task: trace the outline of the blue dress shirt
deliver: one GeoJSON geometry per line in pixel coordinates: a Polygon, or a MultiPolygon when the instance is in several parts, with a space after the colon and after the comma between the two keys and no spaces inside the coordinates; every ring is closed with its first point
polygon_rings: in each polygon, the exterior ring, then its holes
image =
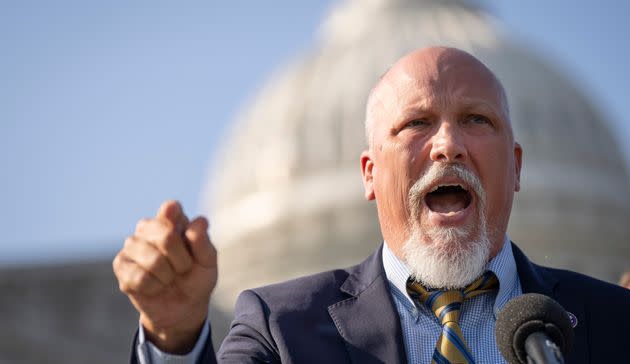
{"type": "MultiPolygon", "coordinates": [[[[495,341],[494,330],[497,314],[508,301],[522,293],[510,242],[506,236],[502,249],[487,265],[486,270],[491,271],[496,275],[499,281],[499,292],[479,295],[464,301],[461,310],[461,314],[459,323],[476,363],[506,363],[500,353],[495,341]]],[[[397,258],[385,243],[382,256],[384,268],[390,285],[390,291],[396,306],[401,322],[404,345],[409,363],[431,363],[431,358],[437,341],[442,329],[435,314],[423,305],[416,307],[406,291],[406,282],[410,275],[409,270],[403,261],[397,258]]]]}

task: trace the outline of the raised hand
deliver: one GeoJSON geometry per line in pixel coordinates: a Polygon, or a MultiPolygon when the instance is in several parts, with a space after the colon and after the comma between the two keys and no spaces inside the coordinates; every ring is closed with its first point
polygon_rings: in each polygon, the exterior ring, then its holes
{"type": "Polygon", "coordinates": [[[165,201],[154,218],[140,220],[137,224],[134,234],[127,238],[123,247],[113,260],[113,269],[119,283],[120,290],[126,294],[140,314],[140,321],[143,326],[148,339],[163,351],[175,354],[182,354],[191,350],[196,341],[206,317],[210,295],[216,284],[217,278],[217,255],[207,233],[208,221],[200,216],[189,222],[177,201],[165,201]]]}

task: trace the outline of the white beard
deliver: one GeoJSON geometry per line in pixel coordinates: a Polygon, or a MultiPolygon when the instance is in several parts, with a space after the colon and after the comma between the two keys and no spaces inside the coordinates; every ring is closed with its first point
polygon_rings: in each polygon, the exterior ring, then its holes
{"type": "Polygon", "coordinates": [[[487,264],[492,246],[488,236],[485,208],[485,194],[478,178],[472,173],[459,165],[435,165],[430,169],[414,184],[409,193],[409,204],[411,208],[410,235],[403,245],[403,254],[410,271],[412,278],[429,288],[452,289],[462,288],[469,284],[483,273],[487,264]],[[426,191],[427,187],[437,179],[449,175],[454,175],[464,180],[474,189],[477,196],[479,217],[479,226],[445,227],[423,226],[418,223],[422,206],[422,191],[426,191]]]}

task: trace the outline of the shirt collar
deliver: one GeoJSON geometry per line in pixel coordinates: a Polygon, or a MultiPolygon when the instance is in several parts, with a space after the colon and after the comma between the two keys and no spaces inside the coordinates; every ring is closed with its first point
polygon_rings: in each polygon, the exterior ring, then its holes
{"type": "Polygon", "coordinates": [[[499,252],[487,265],[486,270],[492,271],[497,277],[499,281],[499,288],[493,309],[495,317],[507,302],[516,295],[521,293],[520,283],[512,249],[512,245],[508,236],[506,235],[502,249],[499,252]]]}
{"type": "MultiPolygon", "coordinates": [[[[496,275],[499,281],[499,288],[493,309],[495,316],[511,298],[520,293],[514,291],[520,291],[520,283],[518,279],[517,271],[510,240],[506,234],[501,251],[487,264],[486,270],[491,271],[496,275]]],[[[406,264],[397,257],[389,248],[386,241],[383,247],[382,259],[385,272],[391,288],[397,290],[413,304],[412,300],[407,293],[406,288],[406,283],[410,275],[410,271],[406,264]]]]}

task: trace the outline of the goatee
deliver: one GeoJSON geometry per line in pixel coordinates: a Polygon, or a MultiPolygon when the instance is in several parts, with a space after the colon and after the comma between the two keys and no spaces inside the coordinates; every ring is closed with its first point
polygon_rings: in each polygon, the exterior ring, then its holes
{"type": "Polygon", "coordinates": [[[455,289],[462,288],[469,284],[483,273],[489,258],[492,246],[488,236],[485,208],[485,193],[477,176],[460,165],[449,165],[435,164],[425,174],[414,183],[409,193],[409,204],[411,212],[410,225],[411,234],[403,246],[403,255],[411,273],[411,277],[428,288],[439,289],[455,289]],[[477,197],[478,225],[472,225],[453,227],[424,226],[418,222],[422,207],[423,192],[435,181],[446,176],[454,176],[466,182],[474,191],[477,197]]]}

